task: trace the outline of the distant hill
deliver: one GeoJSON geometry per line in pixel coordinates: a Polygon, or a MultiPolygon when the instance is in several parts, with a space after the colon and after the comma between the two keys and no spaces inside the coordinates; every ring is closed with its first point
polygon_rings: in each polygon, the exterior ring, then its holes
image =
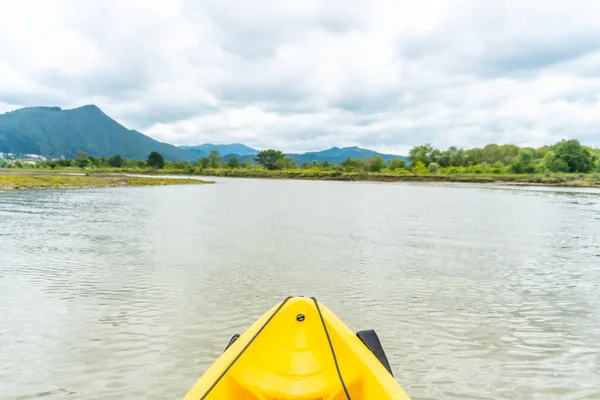
{"type": "MultiPolygon", "coordinates": [[[[350,157],[354,159],[365,159],[369,157],[379,156],[383,158],[386,162],[391,159],[398,158],[405,160],[407,157],[396,155],[380,153],[375,151],[361,148],[355,146],[353,147],[347,147],[343,148],[333,147],[323,151],[302,153],[287,153],[286,156],[290,157],[299,165],[316,161],[321,163],[327,161],[332,164],[338,164],[350,157]]],[[[253,155],[231,154],[227,154],[220,152],[222,154],[225,161],[234,156],[243,161],[249,158],[254,158],[253,155]]]]}
{"type": "MultiPolygon", "coordinates": [[[[128,159],[146,159],[150,152],[158,151],[168,160],[194,161],[209,154],[211,150],[218,150],[225,160],[235,155],[241,160],[254,157],[259,151],[240,143],[228,144],[205,144],[194,146],[175,146],[157,141],[134,130],[128,129],[111,118],[94,105],[89,105],[65,111],[58,107],[34,107],[20,109],[0,115],[0,153],[37,154],[48,157],[57,158],[63,156],[67,158],[75,158],[77,150],[82,150],[91,156],[108,157],[119,155],[128,159]]],[[[349,157],[360,159],[376,156],[380,156],[386,161],[393,158],[406,158],[401,156],[380,153],[370,150],[357,147],[333,147],[326,150],[299,154],[294,153],[286,154],[298,164],[327,161],[332,164],[339,164],[349,157]]]]}
{"type": "Polygon", "coordinates": [[[286,154],[291,158],[299,165],[305,163],[305,162],[312,163],[313,161],[322,162],[326,160],[332,164],[338,164],[350,157],[354,159],[365,159],[368,157],[380,156],[386,161],[396,158],[406,159],[406,157],[395,155],[379,153],[375,151],[361,148],[355,146],[353,147],[347,147],[341,148],[337,147],[333,147],[326,150],[315,152],[310,152],[299,154],[286,154]]]}
{"type": "MultiPolygon", "coordinates": [[[[380,156],[386,161],[395,158],[400,158],[406,160],[406,157],[396,155],[379,153],[375,151],[354,146],[345,148],[333,147],[322,151],[302,153],[287,153],[286,156],[290,157],[299,165],[306,163],[312,163],[313,161],[322,162],[327,161],[332,164],[338,164],[350,157],[354,159],[365,159],[369,157],[380,156]]],[[[205,157],[213,150],[217,150],[223,157],[225,161],[234,156],[243,161],[249,158],[252,159],[259,151],[245,145],[237,144],[225,144],[221,145],[207,144],[192,146],[179,146],[179,148],[192,152],[198,158],[205,157]]]]}
{"type": "Polygon", "coordinates": [[[212,144],[209,143],[195,146],[179,146],[179,148],[185,150],[194,154],[198,158],[204,157],[208,155],[212,150],[217,150],[222,156],[233,154],[240,156],[253,156],[257,154],[258,150],[254,149],[243,144],[236,143],[234,144],[212,144]]]}
{"type": "Polygon", "coordinates": [[[129,130],[105,114],[95,105],[88,105],[66,111],[56,107],[36,107],[20,109],[0,115],[0,152],[40,154],[49,157],[75,157],[77,150],[83,150],[90,156],[107,157],[118,155],[130,159],[146,159],[150,151],[158,151],[168,160],[195,160],[194,155],[175,146],[157,141],[134,130],[129,130]]]}

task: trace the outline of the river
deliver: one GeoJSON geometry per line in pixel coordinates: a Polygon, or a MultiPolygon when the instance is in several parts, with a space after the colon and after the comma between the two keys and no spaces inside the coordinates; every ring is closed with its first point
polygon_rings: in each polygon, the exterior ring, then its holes
{"type": "Polygon", "coordinates": [[[216,185],[60,190],[0,191],[0,399],[180,399],[225,347],[231,335],[242,331],[269,308],[288,295],[315,295],[354,330],[373,328],[378,332],[398,381],[414,399],[600,399],[600,191],[592,189],[516,188],[478,185],[408,184],[239,179],[218,179],[216,185]]]}

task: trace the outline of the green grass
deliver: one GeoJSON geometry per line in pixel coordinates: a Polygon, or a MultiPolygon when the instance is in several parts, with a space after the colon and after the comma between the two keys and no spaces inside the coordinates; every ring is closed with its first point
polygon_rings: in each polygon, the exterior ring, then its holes
{"type": "Polygon", "coordinates": [[[269,171],[262,169],[225,169],[207,169],[196,173],[200,175],[213,176],[255,178],[290,179],[353,181],[402,182],[454,182],[477,183],[518,184],[544,185],[553,186],[600,187],[600,174],[481,174],[473,173],[451,174],[425,174],[421,175],[409,173],[405,170],[401,171],[384,171],[380,173],[344,172],[337,170],[303,169],[269,171]]]}
{"type": "Polygon", "coordinates": [[[600,187],[600,173],[582,174],[552,173],[523,174],[505,173],[467,173],[413,174],[405,169],[391,171],[386,169],[379,173],[353,172],[346,172],[338,169],[326,168],[279,170],[271,171],[256,167],[237,169],[222,168],[212,169],[202,169],[191,165],[183,169],[165,169],[156,171],[149,168],[90,168],[83,170],[73,167],[52,170],[42,168],[0,169],[0,177],[2,173],[16,174],[55,175],[61,172],[70,172],[96,174],[115,174],[130,173],[156,175],[186,175],[251,178],[288,179],[321,180],[353,181],[404,182],[456,182],[559,186],[586,187],[600,187]]]}
{"type": "Polygon", "coordinates": [[[155,178],[116,176],[85,176],[81,175],[75,176],[51,174],[16,174],[12,175],[0,174],[0,189],[28,189],[51,188],[75,188],[98,187],[142,186],[179,185],[213,183],[194,179],[155,178]]]}

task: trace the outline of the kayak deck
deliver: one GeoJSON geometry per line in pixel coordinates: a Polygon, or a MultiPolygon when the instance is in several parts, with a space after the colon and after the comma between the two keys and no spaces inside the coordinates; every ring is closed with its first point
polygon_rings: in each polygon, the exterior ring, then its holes
{"type": "Polygon", "coordinates": [[[256,322],[234,342],[227,349],[206,372],[188,393],[183,400],[213,399],[300,400],[394,399],[409,400],[406,394],[379,361],[351,330],[329,310],[314,299],[300,297],[287,299],[274,307],[256,322]]]}

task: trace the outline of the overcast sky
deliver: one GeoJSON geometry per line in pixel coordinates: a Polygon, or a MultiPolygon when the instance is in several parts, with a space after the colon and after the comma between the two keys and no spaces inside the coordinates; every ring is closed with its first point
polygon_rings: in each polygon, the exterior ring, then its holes
{"type": "Polygon", "coordinates": [[[452,0],[288,1],[86,0],[20,1],[0,0],[0,113],[24,106],[53,105],[69,108],[92,103],[128,127],[173,144],[225,143],[240,142],[259,148],[279,148],[286,151],[316,150],[332,146],[358,145],[388,152],[406,153],[411,146],[428,142],[443,148],[453,145],[471,147],[494,142],[538,146],[574,136],[589,145],[600,146],[600,1],[513,0],[452,0]]]}

